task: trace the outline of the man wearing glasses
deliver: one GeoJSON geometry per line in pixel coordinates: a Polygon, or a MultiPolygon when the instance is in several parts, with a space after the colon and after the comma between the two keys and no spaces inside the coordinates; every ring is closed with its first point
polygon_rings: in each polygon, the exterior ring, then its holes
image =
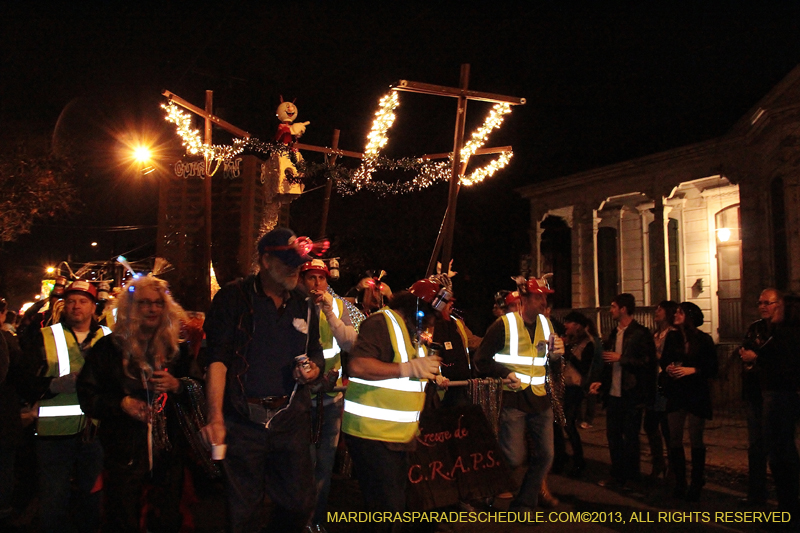
{"type": "MultiPolygon", "coordinates": [[[[756,375],[763,403],[747,398],[751,405],[762,407],[763,449],[761,459],[749,451],[750,466],[752,479],[754,468],[759,468],[755,481],[750,479],[750,488],[761,492],[749,493],[747,497],[757,503],[759,497],[766,499],[766,491],[758,477],[763,475],[763,453],[766,452],[775,483],[779,503],[778,510],[792,513],[792,519],[797,520],[800,509],[798,505],[798,494],[800,490],[800,460],[795,441],[795,428],[800,416],[800,397],[798,393],[800,382],[800,359],[795,355],[800,338],[800,330],[795,317],[786,316],[783,294],[774,289],[767,289],[761,293],[758,303],[761,320],[751,326],[740,353],[741,358],[749,372],[756,375]]],[[[758,437],[752,433],[759,431],[758,421],[748,425],[751,443],[756,440],[756,453],[758,453],[758,437]]]]}

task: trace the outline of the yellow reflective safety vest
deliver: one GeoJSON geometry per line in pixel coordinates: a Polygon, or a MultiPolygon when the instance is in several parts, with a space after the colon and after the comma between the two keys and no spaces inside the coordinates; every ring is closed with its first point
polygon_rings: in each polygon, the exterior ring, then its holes
{"type": "MultiPolygon", "coordinates": [[[[37,424],[37,434],[44,436],[52,436],[73,435],[83,430],[87,421],[79,405],[77,393],[61,393],[50,399],[40,400],[39,405],[39,416],[37,424]]],[[[74,335],[67,335],[62,325],[60,323],[42,329],[47,365],[47,371],[44,377],[61,377],[81,370],[84,364],[84,358],[79,345],[74,335]]],[[[92,347],[101,338],[112,332],[108,327],[102,326],[95,333],[91,340],[92,347]]]]}
{"type": "MultiPolygon", "coordinates": [[[[366,439],[402,443],[408,442],[417,435],[419,419],[425,400],[424,390],[427,380],[406,377],[381,380],[367,380],[351,377],[345,396],[342,432],[366,439]]],[[[420,356],[425,356],[424,351],[416,352],[402,317],[391,309],[385,308],[380,311],[385,317],[394,353],[393,363],[403,363],[420,356]]]]}
{"type": "MultiPolygon", "coordinates": [[[[342,386],[342,378],[341,349],[332,333],[331,329],[324,312],[320,312],[319,319],[320,342],[323,349],[323,354],[325,361],[324,374],[333,369],[338,370],[339,376],[335,386],[342,386]]],[[[338,318],[342,318],[344,311],[344,304],[342,300],[334,297],[332,307],[334,315],[338,318]]],[[[341,393],[331,391],[327,393],[330,396],[335,397],[341,393]]]]}
{"type": "MultiPolygon", "coordinates": [[[[535,331],[535,337],[532,341],[521,315],[517,312],[505,314],[502,318],[505,329],[505,344],[501,352],[496,353],[493,358],[497,362],[502,364],[511,370],[522,382],[521,391],[530,386],[536,396],[546,396],[545,381],[545,366],[548,355],[548,342],[552,329],[550,321],[543,315],[538,315],[538,324],[535,331]]],[[[513,391],[510,387],[504,385],[504,390],[513,391]]]]}

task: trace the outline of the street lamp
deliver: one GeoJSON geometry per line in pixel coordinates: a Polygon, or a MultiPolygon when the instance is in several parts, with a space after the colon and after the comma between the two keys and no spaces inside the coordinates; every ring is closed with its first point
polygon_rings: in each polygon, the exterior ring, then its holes
{"type": "Polygon", "coordinates": [[[135,161],[139,163],[142,174],[145,175],[155,172],[156,168],[151,163],[152,157],[152,153],[149,147],[140,144],[133,149],[133,157],[135,161]]]}

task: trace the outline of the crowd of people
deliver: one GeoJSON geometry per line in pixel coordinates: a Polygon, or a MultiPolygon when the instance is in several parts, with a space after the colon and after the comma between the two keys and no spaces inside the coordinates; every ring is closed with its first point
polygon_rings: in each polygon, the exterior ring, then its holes
{"type": "MultiPolygon", "coordinates": [[[[480,338],[454,312],[455,295],[450,275],[439,273],[394,294],[378,275],[362,279],[348,297],[340,297],[329,287],[330,265],[309,255],[308,241],[285,228],[275,228],[258,240],[258,273],[224,286],[214,298],[199,335],[163,280],[151,275],[133,277],[108,306],[108,287],[86,281],[58,279],[48,300],[18,318],[0,301],[0,361],[0,524],[11,524],[13,491],[39,492],[39,531],[179,531],[186,518],[180,508],[186,468],[192,462],[223,478],[229,531],[325,531],[331,478],[342,434],[367,511],[405,511],[409,458],[431,390],[444,391],[440,405],[457,409],[473,402],[459,382],[480,378],[496,379],[503,387],[497,444],[516,481],[516,490],[478,502],[461,501],[462,509],[510,498],[508,510],[524,512],[559,504],[545,483],[550,471],[581,478],[587,468],[580,432],[583,407],[599,399],[605,407],[610,472],[599,486],[624,490],[671,476],[674,499],[699,501],[705,481],[704,423],[712,417],[711,381],[717,374],[717,352],[711,336],[701,330],[705,315],[695,303],[664,301],[656,307],[653,332],[635,320],[636,302],[632,294],[618,294],[609,309],[617,325],[601,339],[594,320],[577,311],[568,312],[560,322],[551,316],[549,298],[553,293],[546,278],[516,277],[516,291],[497,294],[494,311],[497,319],[480,338]],[[640,435],[643,425],[653,462],[648,478],[642,477],[640,435]],[[26,486],[14,475],[17,456],[16,471],[37,472],[35,487],[26,486]],[[691,453],[688,480],[683,428],[687,426],[691,453]]],[[[800,461],[794,439],[800,408],[798,358],[793,353],[800,338],[797,314],[778,290],[766,289],[758,301],[761,319],[750,327],[740,350],[750,441],[748,506],[767,502],[767,464],[775,480],[779,509],[799,515],[800,461]]],[[[372,524],[390,531],[399,524],[372,524]]]]}

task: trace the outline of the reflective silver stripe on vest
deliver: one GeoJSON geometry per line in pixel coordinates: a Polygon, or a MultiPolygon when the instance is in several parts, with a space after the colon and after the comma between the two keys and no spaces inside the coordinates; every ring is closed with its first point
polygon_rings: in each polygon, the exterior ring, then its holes
{"type": "MultiPolygon", "coordinates": [[[[330,359],[336,356],[340,351],[337,341],[331,330],[332,340],[332,347],[327,349],[323,349],[323,355],[325,359],[330,359]]],[[[334,315],[338,318],[340,317],[338,304],[334,298],[332,308],[334,315]]]]}
{"type": "Polygon", "coordinates": [[[545,376],[533,377],[523,374],[519,372],[515,372],[515,374],[520,381],[525,384],[534,385],[543,385],[545,382],[545,376]]]}
{"type": "Polygon", "coordinates": [[[400,326],[391,312],[386,312],[385,315],[389,317],[393,327],[395,334],[396,342],[399,353],[400,351],[401,361],[404,363],[409,361],[409,357],[406,348],[405,342],[405,338],[402,333],[400,326]]]}
{"type": "Polygon", "coordinates": [[[70,365],[69,354],[63,327],[59,322],[51,327],[54,337],[59,368],[59,377],[60,377],[70,374],[70,365]]]}
{"type": "Polygon", "coordinates": [[[399,378],[394,378],[382,380],[368,380],[352,377],[348,381],[365,385],[405,392],[424,392],[425,383],[418,381],[412,381],[409,377],[399,378]]]}
{"type": "Polygon", "coordinates": [[[409,423],[418,422],[420,413],[417,411],[402,411],[380,408],[359,404],[345,399],[344,406],[344,411],[357,416],[392,422],[409,423]]]}
{"type": "Polygon", "coordinates": [[[79,405],[66,405],[62,406],[39,406],[39,418],[53,417],[80,416],[84,414],[79,405]]]}
{"type": "Polygon", "coordinates": [[[104,326],[100,326],[104,334],[104,336],[110,335],[112,332],[112,330],[108,327],[104,326]]]}
{"type": "Polygon", "coordinates": [[[501,354],[497,354],[493,357],[496,362],[508,364],[528,366],[532,364],[535,366],[544,366],[546,361],[545,357],[535,357],[516,356],[501,354]]]}
{"type": "MultiPolygon", "coordinates": [[[[550,327],[549,329],[547,318],[543,315],[539,315],[540,322],[542,326],[545,340],[549,341],[551,334],[550,327]]],[[[549,347],[549,343],[548,341],[548,345],[549,347]]],[[[544,365],[544,363],[541,364],[544,365]]]]}

